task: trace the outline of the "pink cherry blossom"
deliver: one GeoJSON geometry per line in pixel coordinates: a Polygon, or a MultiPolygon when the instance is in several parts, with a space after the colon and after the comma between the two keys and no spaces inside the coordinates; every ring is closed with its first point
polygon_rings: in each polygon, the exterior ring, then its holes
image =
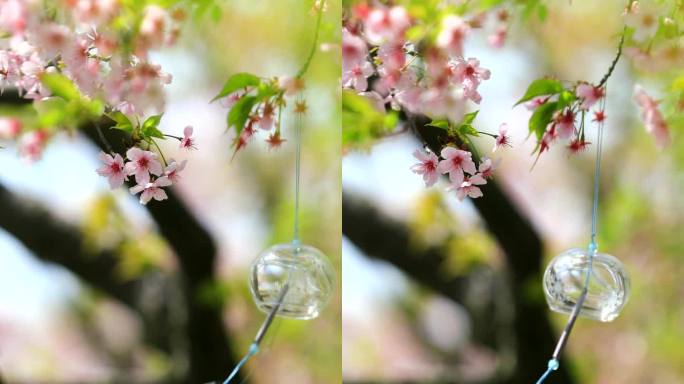
{"type": "Polygon", "coordinates": [[[365,60],[368,54],[368,49],[366,44],[363,39],[349,31],[347,28],[343,28],[342,33],[342,44],[343,72],[347,72],[365,60]]]}
{"type": "Polygon", "coordinates": [[[120,7],[118,0],[77,0],[74,10],[76,19],[82,23],[87,24],[102,24],[114,18],[118,12],[120,7]]]}
{"type": "Polygon", "coordinates": [[[439,160],[437,156],[434,153],[430,152],[425,153],[417,149],[413,154],[414,157],[419,160],[419,163],[413,165],[411,169],[414,173],[422,175],[426,186],[427,187],[434,185],[438,181],[439,174],[437,171],[439,160]]]}
{"type": "Polygon", "coordinates": [[[437,171],[442,174],[448,173],[450,180],[453,185],[460,185],[465,178],[464,171],[472,175],[476,173],[476,167],[473,161],[471,152],[466,151],[451,147],[444,147],[441,152],[442,159],[437,166],[437,171]]]}
{"type": "Polygon", "coordinates": [[[104,162],[104,166],[95,170],[100,176],[107,177],[111,189],[119,188],[127,178],[124,172],[124,161],[120,154],[116,154],[112,155],[101,152],[99,156],[100,160],[104,162]]]}
{"type": "Polygon", "coordinates": [[[481,100],[481,95],[476,91],[481,82],[490,78],[490,71],[481,67],[478,60],[474,58],[470,58],[466,60],[459,58],[452,67],[452,71],[458,82],[462,84],[465,96],[474,102],[479,104],[481,100]]]}
{"type": "Polygon", "coordinates": [[[188,161],[186,160],[181,161],[180,163],[172,159],[169,162],[169,163],[164,172],[164,176],[168,178],[171,182],[175,183],[179,182],[181,178],[179,173],[184,170],[188,161]]]}
{"type": "Polygon", "coordinates": [[[380,44],[390,42],[403,41],[405,31],[410,27],[410,17],[404,7],[396,6],[388,9],[380,7],[373,9],[364,20],[365,24],[366,37],[371,44],[380,44]]]}
{"type": "Polygon", "coordinates": [[[146,48],[153,48],[159,46],[164,42],[167,14],[164,9],[156,5],[148,5],[145,9],[143,19],[139,29],[142,39],[143,37],[146,48]]]}
{"type": "Polygon", "coordinates": [[[558,115],[556,119],[555,129],[553,132],[557,134],[561,139],[565,139],[569,138],[573,136],[575,132],[575,116],[573,112],[569,109],[558,115]]]}
{"type": "Polygon", "coordinates": [[[14,139],[19,136],[22,130],[22,124],[20,120],[16,118],[6,117],[0,117],[0,139],[14,139]]]}
{"type": "Polygon", "coordinates": [[[26,134],[21,138],[19,145],[19,150],[22,157],[29,162],[33,162],[37,160],[41,157],[45,144],[48,138],[48,133],[42,130],[36,130],[38,131],[33,131],[26,134]]]}
{"type": "Polygon", "coordinates": [[[498,27],[493,34],[488,37],[488,41],[491,46],[498,49],[503,47],[504,44],[507,37],[508,30],[507,26],[503,25],[498,27]]]}
{"type": "Polygon", "coordinates": [[[529,101],[524,104],[527,109],[532,111],[537,109],[540,106],[544,104],[549,100],[549,96],[538,96],[529,101]]]}
{"type": "Polygon", "coordinates": [[[136,182],[140,185],[145,185],[149,183],[150,179],[150,174],[157,176],[161,175],[163,171],[161,164],[157,160],[157,156],[154,152],[146,151],[136,147],[132,147],[127,151],[126,155],[129,161],[125,166],[124,170],[127,175],[134,175],[136,182]]]}
{"type": "Polygon", "coordinates": [[[506,123],[502,123],[499,128],[499,132],[495,139],[495,145],[492,151],[493,152],[494,152],[498,149],[502,148],[506,146],[510,146],[510,139],[507,135],[508,128],[508,124],[506,123]]]}
{"type": "Polygon", "coordinates": [[[265,103],[258,121],[260,129],[268,131],[272,129],[274,122],[274,110],[273,105],[269,103],[265,103]]]}
{"type": "Polygon", "coordinates": [[[658,102],[649,96],[640,85],[636,85],[634,91],[634,99],[641,109],[641,118],[645,125],[646,129],[654,138],[658,146],[662,148],[669,144],[670,140],[669,129],[668,125],[658,108],[658,102]]]}
{"type": "Polygon", "coordinates": [[[479,174],[476,174],[472,176],[467,178],[463,181],[459,185],[456,189],[456,194],[458,199],[462,201],[466,196],[472,198],[478,198],[483,196],[482,192],[477,185],[484,185],[488,182],[479,174]]]}
{"type": "Polygon", "coordinates": [[[0,27],[5,30],[15,35],[21,35],[25,30],[28,23],[27,16],[27,12],[24,1],[16,0],[8,0],[0,4],[0,27]]]}
{"type": "Polygon", "coordinates": [[[193,127],[191,126],[186,126],[183,131],[184,135],[180,142],[180,148],[189,149],[196,149],[195,140],[191,137],[193,133],[193,127]]]}
{"type": "Polygon", "coordinates": [[[452,67],[452,71],[458,82],[462,83],[464,86],[477,88],[482,81],[490,79],[491,72],[487,69],[481,67],[479,60],[473,58],[469,58],[466,60],[458,58],[452,67]]]}
{"type": "Polygon", "coordinates": [[[158,178],[153,182],[148,182],[144,184],[139,184],[129,189],[132,194],[136,194],[142,192],[140,196],[140,203],[144,205],[148,203],[152,199],[159,201],[169,198],[163,188],[164,187],[172,185],[171,179],[170,181],[168,177],[164,176],[158,178]]]}
{"type": "Polygon", "coordinates": [[[230,94],[224,98],[220,99],[219,102],[221,106],[227,109],[231,108],[244,96],[245,92],[243,91],[238,91],[230,94]]]}
{"type": "Polygon", "coordinates": [[[463,43],[467,34],[468,34],[470,27],[462,18],[456,15],[448,15],[442,21],[442,27],[440,33],[438,34],[436,42],[437,46],[449,53],[456,56],[463,56],[463,43]]]}
{"type": "Polygon", "coordinates": [[[45,23],[38,26],[32,36],[31,42],[47,59],[51,59],[60,54],[67,46],[72,38],[72,34],[69,28],[63,25],[52,23],[45,23]]]}
{"type": "Polygon", "coordinates": [[[370,62],[364,60],[358,64],[342,74],[342,78],[343,86],[347,88],[353,88],[358,92],[362,92],[366,90],[368,86],[367,78],[371,76],[374,72],[374,68],[370,62]]]}
{"type": "Polygon", "coordinates": [[[577,86],[576,91],[576,96],[582,100],[580,107],[581,109],[586,110],[590,109],[595,103],[605,96],[605,90],[602,88],[596,87],[590,84],[582,83],[577,86]]]}
{"type": "Polygon", "coordinates": [[[481,176],[486,179],[493,177],[493,171],[497,168],[500,163],[501,158],[494,162],[490,158],[484,157],[480,163],[478,167],[478,171],[481,176]]]}

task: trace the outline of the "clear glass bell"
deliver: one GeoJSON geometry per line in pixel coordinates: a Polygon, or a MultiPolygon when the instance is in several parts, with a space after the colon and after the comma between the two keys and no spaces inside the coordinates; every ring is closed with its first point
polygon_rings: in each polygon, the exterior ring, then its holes
{"type": "MultiPolygon", "coordinates": [[[[620,261],[616,258],[610,255],[597,252],[594,257],[591,276],[589,281],[588,292],[579,314],[580,316],[605,322],[611,321],[617,317],[628,300],[630,285],[629,275],[620,261]]],[[[571,313],[582,292],[586,278],[586,274],[589,266],[589,250],[574,248],[566,251],[556,256],[547,267],[544,274],[543,283],[544,291],[548,305],[554,311],[567,314],[571,313]]]]}
{"type": "Polygon", "coordinates": [[[278,301],[282,289],[289,281],[289,287],[277,315],[299,319],[312,319],[318,316],[322,310],[327,304],[333,292],[335,283],[335,276],[334,269],[326,256],[316,248],[306,245],[295,245],[291,243],[275,245],[261,252],[252,264],[249,280],[250,290],[257,307],[268,314],[278,301]]]}

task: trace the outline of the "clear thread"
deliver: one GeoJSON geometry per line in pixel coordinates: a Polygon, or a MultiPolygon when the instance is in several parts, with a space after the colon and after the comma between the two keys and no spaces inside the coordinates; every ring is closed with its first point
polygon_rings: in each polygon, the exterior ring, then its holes
{"type": "MultiPolygon", "coordinates": [[[[545,380],[549,377],[551,373],[559,368],[560,355],[565,347],[582,307],[588,293],[589,284],[593,270],[593,263],[598,247],[596,240],[598,219],[598,207],[599,193],[603,139],[603,131],[604,121],[599,121],[597,131],[596,158],[595,163],[592,208],[591,239],[588,247],[589,261],[582,291],[566,325],[557,343],[552,356],[548,363],[548,367],[535,384],[543,384],[545,380]]],[[[601,81],[605,86],[604,91],[606,92],[600,102],[599,107],[601,111],[605,111],[605,103],[607,96],[607,82],[601,81]]]]}
{"type": "MultiPolygon", "coordinates": [[[[237,374],[250,358],[258,353],[260,344],[271,325],[284,300],[286,294],[289,289],[291,274],[288,274],[288,281],[283,287],[276,303],[267,316],[249,348],[248,352],[238,363],[223,384],[228,384],[235,378],[237,374]]],[[[297,112],[295,119],[295,194],[293,232],[293,238],[292,243],[296,246],[298,251],[300,246],[299,231],[299,211],[300,189],[301,161],[301,141],[302,119],[302,113],[297,112]]],[[[296,100],[299,104],[303,99],[301,93],[296,100]]]]}
{"type": "MultiPolygon", "coordinates": [[[[299,230],[299,216],[300,188],[301,166],[301,146],[302,137],[301,139],[303,121],[302,117],[303,113],[296,110],[295,123],[295,185],[294,208],[293,237],[293,243],[296,247],[300,245],[299,230]]],[[[297,98],[297,103],[303,103],[303,98],[300,92],[297,98]]]]}

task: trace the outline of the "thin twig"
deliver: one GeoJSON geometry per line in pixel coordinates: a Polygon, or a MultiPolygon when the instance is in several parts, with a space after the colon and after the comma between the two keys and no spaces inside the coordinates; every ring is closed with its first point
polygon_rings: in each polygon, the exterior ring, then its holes
{"type": "Polygon", "coordinates": [[[314,55],[317,47],[320,28],[321,23],[322,19],[323,9],[325,6],[325,0],[322,0],[319,5],[317,18],[314,37],[310,52],[309,53],[306,60],[303,65],[299,72],[297,73],[296,78],[300,78],[306,73],[314,55]]]}
{"type": "Polygon", "coordinates": [[[612,74],[621,56],[623,48],[626,32],[627,27],[625,26],[623,29],[620,40],[618,45],[618,49],[616,55],[611,64],[607,72],[600,81],[597,87],[599,88],[603,87],[609,78],[612,74]]]}

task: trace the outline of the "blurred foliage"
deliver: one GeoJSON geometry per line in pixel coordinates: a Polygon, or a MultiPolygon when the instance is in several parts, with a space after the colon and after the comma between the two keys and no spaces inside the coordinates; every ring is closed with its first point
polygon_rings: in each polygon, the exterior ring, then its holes
{"type": "Polygon", "coordinates": [[[130,280],[140,278],[143,274],[155,270],[168,270],[171,262],[171,252],[163,238],[148,228],[139,228],[127,218],[125,214],[119,209],[115,200],[111,194],[104,194],[91,201],[81,225],[85,240],[85,246],[97,249],[107,249],[114,250],[119,259],[117,274],[124,280],[130,280]]]}
{"type": "Polygon", "coordinates": [[[431,189],[422,194],[417,200],[412,211],[412,215],[408,224],[411,229],[413,243],[418,249],[430,246],[442,247],[448,256],[440,272],[452,276],[465,276],[472,272],[475,268],[485,266],[492,268],[502,267],[502,261],[498,254],[498,249],[496,244],[486,232],[480,226],[464,226],[450,210],[446,200],[450,197],[431,189]]]}

